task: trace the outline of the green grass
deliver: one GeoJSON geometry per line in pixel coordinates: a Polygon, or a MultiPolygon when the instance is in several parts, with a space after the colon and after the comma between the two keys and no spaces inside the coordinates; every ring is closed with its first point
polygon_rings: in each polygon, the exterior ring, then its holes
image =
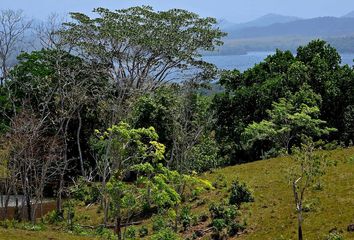
{"type": "Polygon", "coordinates": [[[5,229],[1,228],[0,231],[0,239],[3,240],[85,240],[89,239],[94,240],[99,238],[97,238],[85,236],[78,236],[73,234],[61,232],[62,231],[55,231],[54,229],[41,231],[29,231],[18,229],[5,229]]]}
{"type": "MultiPolygon", "coordinates": [[[[287,180],[287,170],[292,163],[290,159],[285,157],[259,161],[220,169],[212,173],[203,174],[202,177],[213,182],[220,176],[224,176],[228,187],[236,177],[245,182],[254,191],[255,202],[242,205],[242,218],[247,221],[247,231],[235,239],[267,240],[296,239],[296,216],[291,188],[287,180]]],[[[338,165],[329,167],[326,175],[322,178],[323,190],[317,190],[311,189],[306,196],[307,201],[315,203],[314,209],[304,215],[304,239],[315,240],[323,240],[330,230],[336,228],[346,240],[354,238],[354,234],[346,231],[347,226],[354,223],[354,157],[354,148],[340,150],[328,151],[330,159],[336,161],[338,165]]],[[[66,239],[71,240],[92,239],[96,238],[78,236],[48,228],[47,230],[34,232],[22,230],[0,228],[0,240],[33,239],[66,239]]],[[[208,213],[208,205],[212,202],[219,202],[228,198],[227,188],[220,188],[204,194],[199,201],[204,200],[205,204],[193,207],[193,212],[197,214],[208,213]]],[[[89,216],[82,224],[92,225],[101,223],[102,214],[97,214],[97,207],[93,206],[89,208],[79,207],[77,214],[89,216]]],[[[151,225],[150,221],[146,220],[144,224],[151,225]]]]}
{"type": "MultiPolygon", "coordinates": [[[[294,210],[294,202],[291,187],[287,181],[287,170],[292,162],[289,158],[274,158],[276,159],[263,160],[241,165],[223,168],[205,177],[211,181],[215,181],[218,175],[224,176],[229,186],[233,179],[238,178],[247,183],[248,186],[253,189],[256,202],[244,205],[243,211],[248,223],[247,233],[240,236],[236,239],[296,239],[296,214],[294,210]]],[[[347,226],[354,223],[354,165],[353,161],[349,160],[354,154],[354,148],[340,150],[335,150],[328,153],[331,160],[336,160],[338,164],[329,168],[327,173],[322,179],[322,183],[324,187],[321,191],[311,189],[306,195],[307,200],[317,203],[314,210],[304,214],[304,235],[305,239],[324,239],[330,230],[336,228],[341,232],[345,239],[354,239],[354,233],[348,233],[346,230],[347,226]]],[[[220,200],[220,195],[225,196],[225,192],[217,195],[213,194],[208,196],[209,201],[216,201],[220,200]]]]}

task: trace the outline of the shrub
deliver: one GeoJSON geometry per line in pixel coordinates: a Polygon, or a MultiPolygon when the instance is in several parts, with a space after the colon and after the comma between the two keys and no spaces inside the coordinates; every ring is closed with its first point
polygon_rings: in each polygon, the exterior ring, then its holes
{"type": "Polygon", "coordinates": [[[45,230],[45,226],[41,224],[37,224],[25,223],[22,228],[25,230],[30,231],[40,231],[45,230]]]}
{"type": "Polygon", "coordinates": [[[112,231],[108,229],[103,226],[99,226],[96,230],[96,235],[100,236],[102,239],[111,240],[116,239],[116,237],[113,232],[114,231],[112,231]]]}
{"type": "Polygon", "coordinates": [[[192,218],[191,216],[190,209],[189,207],[184,206],[183,208],[182,206],[181,212],[179,216],[179,221],[182,225],[183,226],[183,230],[185,231],[190,227],[192,218]]]}
{"type": "Polygon", "coordinates": [[[152,228],[154,232],[158,232],[163,229],[166,228],[166,222],[164,218],[160,215],[155,215],[154,217],[153,215],[152,222],[152,228]]]}
{"type": "Polygon", "coordinates": [[[201,222],[206,222],[208,219],[209,218],[207,214],[206,213],[202,213],[199,217],[198,220],[201,222]]]}
{"type": "Polygon", "coordinates": [[[96,183],[88,182],[83,178],[82,177],[77,180],[77,181],[75,185],[74,185],[70,188],[70,192],[73,198],[73,199],[84,202],[86,205],[88,204],[97,202],[99,198],[100,194],[98,187],[96,183]]]}
{"type": "Polygon", "coordinates": [[[224,219],[226,223],[227,224],[228,224],[234,220],[239,214],[239,213],[235,207],[236,206],[226,206],[222,204],[211,204],[209,208],[212,220],[217,219],[224,219]]]}
{"type": "Polygon", "coordinates": [[[347,162],[350,164],[354,164],[354,156],[352,156],[348,158],[347,162]]]}
{"type": "Polygon", "coordinates": [[[320,202],[319,203],[319,199],[310,199],[312,200],[305,201],[303,205],[303,211],[306,212],[312,212],[316,211],[317,208],[320,202]]]}
{"type": "Polygon", "coordinates": [[[13,220],[5,219],[7,220],[0,221],[0,226],[6,229],[9,228],[16,228],[17,224],[18,226],[18,222],[17,220],[13,220]]]}
{"type": "Polygon", "coordinates": [[[233,236],[237,234],[239,232],[244,230],[245,228],[245,224],[241,224],[236,221],[236,217],[240,214],[239,213],[236,206],[232,205],[222,205],[212,204],[209,209],[211,215],[212,221],[212,225],[214,229],[214,234],[212,235],[213,239],[224,239],[226,235],[233,236]]]}
{"type": "Polygon", "coordinates": [[[333,232],[331,233],[324,239],[329,240],[344,240],[344,239],[340,234],[336,232],[333,232]]]}
{"type": "Polygon", "coordinates": [[[229,236],[234,236],[239,232],[243,231],[245,229],[245,225],[235,222],[233,222],[229,224],[228,228],[228,232],[229,236]]]}
{"type": "Polygon", "coordinates": [[[191,225],[193,226],[197,226],[198,224],[199,217],[195,215],[191,217],[191,225]]]}
{"type": "Polygon", "coordinates": [[[192,147],[189,153],[190,158],[188,162],[190,164],[190,168],[199,173],[214,169],[224,164],[222,160],[218,155],[219,150],[218,145],[215,140],[211,137],[203,137],[201,141],[199,143],[192,147]]]}
{"type": "Polygon", "coordinates": [[[62,214],[59,214],[58,211],[54,210],[46,214],[45,219],[49,224],[53,224],[63,221],[63,219],[62,214]]]}
{"type": "Polygon", "coordinates": [[[224,175],[218,174],[217,178],[216,179],[212,184],[213,187],[217,189],[221,189],[227,186],[227,183],[224,175]]]}
{"type": "Polygon", "coordinates": [[[125,232],[126,236],[126,239],[130,240],[134,240],[137,239],[136,236],[137,235],[136,232],[136,228],[132,226],[133,227],[130,227],[126,229],[126,234],[125,232]]]}
{"type": "Polygon", "coordinates": [[[151,237],[151,240],[179,240],[181,239],[173,230],[169,228],[164,228],[166,229],[162,229],[156,233],[151,237]]]}
{"type": "Polygon", "coordinates": [[[243,183],[237,180],[234,180],[232,184],[230,190],[229,202],[231,205],[235,205],[238,207],[240,207],[241,203],[249,202],[253,202],[254,200],[252,193],[248,188],[245,183],[243,183]]]}
{"type": "Polygon", "coordinates": [[[142,226],[139,230],[139,237],[143,238],[144,237],[148,235],[148,228],[146,226],[142,226]]]}
{"type": "Polygon", "coordinates": [[[219,219],[213,219],[212,224],[212,225],[217,232],[221,232],[226,226],[227,228],[227,225],[225,221],[225,219],[221,219],[217,218],[219,219]]]}

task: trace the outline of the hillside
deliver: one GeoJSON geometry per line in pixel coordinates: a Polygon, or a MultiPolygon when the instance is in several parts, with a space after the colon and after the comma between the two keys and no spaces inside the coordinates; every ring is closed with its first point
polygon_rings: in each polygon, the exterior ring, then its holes
{"type": "MultiPolygon", "coordinates": [[[[290,162],[289,158],[279,158],[262,160],[250,163],[223,168],[211,173],[204,174],[203,178],[215,183],[222,175],[228,186],[236,177],[245,182],[254,191],[255,202],[243,205],[242,210],[242,220],[247,222],[247,230],[235,239],[253,239],[257,240],[276,239],[296,239],[296,216],[294,210],[293,198],[290,186],[287,184],[286,175],[290,162]]],[[[304,230],[305,239],[323,239],[331,229],[336,229],[343,234],[345,240],[354,239],[354,234],[346,231],[347,226],[354,223],[354,179],[354,162],[352,158],[354,154],[354,148],[336,150],[328,152],[330,159],[336,162],[336,166],[330,167],[321,184],[324,186],[323,190],[312,190],[308,193],[306,202],[311,207],[309,212],[305,213],[304,230]]],[[[39,231],[29,231],[0,228],[0,239],[23,239],[23,235],[28,239],[70,239],[74,240],[85,239],[97,239],[88,235],[84,237],[55,231],[62,231],[56,228],[39,231]]],[[[213,202],[219,202],[228,197],[227,188],[218,188],[210,192],[206,193],[195,203],[192,212],[197,215],[208,213],[208,205],[213,202]]],[[[80,222],[84,225],[98,223],[102,215],[97,213],[97,206],[79,207],[80,222]]],[[[206,226],[199,225],[192,229],[198,229],[206,226]]],[[[182,236],[186,237],[190,235],[191,231],[182,236]]],[[[144,223],[151,224],[148,218],[144,223]]]]}
{"type": "Polygon", "coordinates": [[[222,55],[239,54],[243,54],[254,51],[266,51],[273,50],[277,48],[284,49],[296,50],[298,46],[306,44],[310,41],[316,39],[323,39],[327,41],[335,47],[341,52],[349,53],[354,52],[354,47],[352,39],[354,35],[354,31],[352,27],[354,24],[354,14],[351,12],[341,17],[320,17],[309,19],[301,19],[294,17],[279,16],[271,14],[244,24],[236,24],[222,29],[229,34],[225,39],[225,44],[219,48],[217,54],[222,55]]]}
{"type": "MultiPolygon", "coordinates": [[[[254,191],[256,201],[248,205],[244,206],[244,211],[250,215],[246,218],[249,225],[247,232],[236,239],[295,239],[296,235],[296,216],[294,210],[293,198],[290,186],[286,181],[286,171],[289,166],[289,158],[275,158],[221,169],[206,177],[212,181],[216,179],[219,174],[223,175],[229,183],[237,177],[246,182],[254,191]]],[[[338,161],[338,165],[329,169],[328,173],[323,179],[324,190],[320,191],[310,191],[306,202],[314,202],[316,206],[314,210],[305,214],[304,229],[304,233],[305,239],[322,239],[331,230],[335,228],[343,232],[344,239],[354,239],[354,233],[348,233],[346,230],[347,226],[354,223],[354,161],[349,159],[354,153],[354,148],[331,151],[329,157],[333,160],[338,161]]],[[[213,197],[209,197],[210,201],[216,201],[220,200],[220,196],[214,194],[213,197]]]]}
{"type": "Polygon", "coordinates": [[[342,16],[342,18],[354,18],[354,11],[352,11],[342,16]]]}
{"type": "Polygon", "coordinates": [[[334,36],[342,36],[353,35],[354,31],[352,27],[354,23],[354,18],[346,18],[324,17],[318,17],[320,18],[307,19],[294,21],[286,23],[276,23],[268,26],[260,27],[252,27],[240,29],[232,30],[234,29],[227,29],[229,32],[229,38],[245,38],[287,36],[313,36],[317,37],[334,36]]]}
{"type": "Polygon", "coordinates": [[[300,18],[293,16],[287,16],[276,14],[270,13],[253,20],[247,22],[236,24],[230,24],[225,25],[225,21],[221,21],[222,25],[219,25],[227,32],[232,32],[236,30],[239,30],[251,27],[262,27],[267,26],[278,23],[286,23],[298,20],[300,20],[300,18]]]}

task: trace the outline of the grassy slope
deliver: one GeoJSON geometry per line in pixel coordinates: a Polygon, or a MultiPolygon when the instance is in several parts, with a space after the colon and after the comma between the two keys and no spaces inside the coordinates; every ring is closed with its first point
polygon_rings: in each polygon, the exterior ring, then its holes
{"type": "MultiPolygon", "coordinates": [[[[296,215],[294,211],[294,204],[291,189],[286,179],[287,174],[286,170],[291,162],[288,158],[274,158],[276,159],[264,160],[242,165],[229,167],[219,170],[212,174],[206,177],[213,182],[218,174],[222,174],[229,183],[237,177],[245,182],[254,190],[255,202],[244,206],[250,215],[247,217],[248,225],[248,232],[237,239],[296,239],[296,215]]],[[[354,223],[354,162],[347,159],[354,155],[354,147],[349,149],[330,151],[330,159],[338,161],[338,165],[331,167],[323,178],[324,189],[321,191],[309,191],[307,195],[307,200],[316,200],[318,204],[314,211],[305,214],[304,231],[305,239],[322,239],[331,229],[336,228],[343,231],[343,236],[347,239],[354,239],[354,233],[349,234],[346,230],[347,226],[354,223]]],[[[220,197],[212,194],[212,199],[216,201],[220,197]]]]}
{"type": "MultiPolygon", "coordinates": [[[[237,237],[237,239],[257,239],[262,240],[273,239],[296,239],[296,217],[291,189],[286,179],[286,170],[291,162],[289,158],[276,158],[236,166],[228,167],[218,170],[211,174],[205,174],[203,177],[213,182],[220,174],[225,177],[229,185],[233,179],[238,178],[245,182],[253,189],[255,197],[255,202],[243,205],[243,217],[247,219],[248,226],[247,233],[237,237]]],[[[338,165],[329,169],[327,174],[323,179],[324,189],[321,191],[309,191],[307,197],[310,200],[316,200],[318,203],[314,211],[305,214],[304,233],[306,239],[322,239],[331,229],[336,228],[343,231],[343,235],[346,240],[350,239],[354,239],[354,233],[347,233],[346,228],[349,224],[354,223],[354,161],[347,160],[354,155],[354,148],[342,150],[330,151],[330,159],[338,161],[338,165]]],[[[38,232],[32,232],[21,230],[8,230],[0,228],[0,240],[13,239],[66,239],[70,240],[95,239],[87,237],[81,237],[49,230],[38,232]]],[[[202,196],[207,203],[194,209],[194,212],[203,213],[207,213],[208,204],[212,202],[220,202],[221,199],[227,198],[228,194],[225,188],[213,191],[202,196]]],[[[85,213],[91,215],[90,220],[85,223],[92,224],[99,223],[101,216],[98,216],[94,208],[89,209],[81,208],[79,212],[85,213]]]]}
{"type": "Polygon", "coordinates": [[[81,236],[77,236],[72,234],[60,232],[52,231],[54,230],[40,231],[28,231],[17,229],[5,229],[1,228],[0,231],[0,239],[3,240],[85,240],[89,239],[93,240],[97,239],[98,240],[98,238],[89,237],[81,236]]]}

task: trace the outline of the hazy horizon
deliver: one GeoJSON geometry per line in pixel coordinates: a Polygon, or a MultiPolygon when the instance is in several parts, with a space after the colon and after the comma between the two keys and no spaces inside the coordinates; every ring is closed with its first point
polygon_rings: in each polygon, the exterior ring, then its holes
{"type": "Polygon", "coordinates": [[[182,8],[197,13],[202,16],[208,16],[226,20],[235,23],[246,22],[270,13],[305,18],[310,18],[324,16],[333,16],[338,17],[346,14],[354,10],[354,0],[341,0],[339,5],[338,1],[330,0],[313,0],[309,1],[303,0],[294,1],[288,0],[269,0],[265,2],[264,0],[245,0],[241,1],[221,0],[206,0],[202,3],[194,1],[180,0],[172,0],[168,1],[162,0],[68,0],[29,0],[1,0],[0,9],[22,9],[28,17],[39,19],[44,19],[53,12],[61,14],[66,14],[70,12],[82,12],[88,14],[96,7],[105,7],[111,9],[118,9],[141,5],[150,5],[156,10],[165,10],[173,8],[182,8]]]}

